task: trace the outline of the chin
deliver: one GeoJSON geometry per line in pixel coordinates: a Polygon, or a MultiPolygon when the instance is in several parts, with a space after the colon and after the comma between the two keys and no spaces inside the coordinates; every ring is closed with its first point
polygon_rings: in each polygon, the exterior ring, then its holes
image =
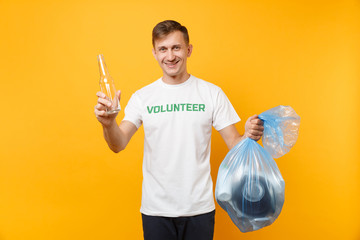
{"type": "Polygon", "coordinates": [[[166,75],[171,76],[169,77],[174,77],[180,74],[179,73],[178,71],[174,72],[171,72],[165,71],[166,75]]]}

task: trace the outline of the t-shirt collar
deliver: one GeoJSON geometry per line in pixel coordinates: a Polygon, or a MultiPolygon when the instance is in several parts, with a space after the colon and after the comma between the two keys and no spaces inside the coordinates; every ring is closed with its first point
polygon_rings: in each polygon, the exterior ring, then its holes
{"type": "Polygon", "coordinates": [[[163,86],[167,88],[177,88],[185,86],[191,83],[192,82],[194,77],[190,74],[190,76],[185,82],[178,84],[169,84],[165,83],[162,79],[162,77],[159,79],[162,86],[163,86]]]}

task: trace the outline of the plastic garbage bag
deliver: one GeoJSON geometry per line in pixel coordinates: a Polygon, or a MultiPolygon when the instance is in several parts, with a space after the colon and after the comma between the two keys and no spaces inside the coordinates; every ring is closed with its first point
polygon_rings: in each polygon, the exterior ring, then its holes
{"type": "Polygon", "coordinates": [[[264,123],[264,130],[262,138],[262,142],[264,147],[266,151],[270,153],[273,158],[278,158],[289,152],[294,145],[297,140],[300,122],[300,118],[293,109],[289,106],[283,106],[279,106],[271,109],[264,112],[259,115],[259,117],[264,123]]]}
{"type": "Polygon", "coordinates": [[[297,140],[300,118],[290,106],[278,106],[259,115],[259,118],[264,121],[264,126],[263,143],[267,150],[266,150],[255,141],[249,138],[244,139],[229,151],[219,168],[215,191],[215,197],[218,203],[228,214],[236,226],[243,232],[254,231],[269,225],[273,223],[280,214],[284,201],[285,183],[276,164],[271,155],[278,157],[288,152],[297,140]]]}

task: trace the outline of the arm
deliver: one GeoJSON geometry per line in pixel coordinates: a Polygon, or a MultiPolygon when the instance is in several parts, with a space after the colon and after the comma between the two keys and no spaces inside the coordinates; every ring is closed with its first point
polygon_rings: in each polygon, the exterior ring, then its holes
{"type": "MultiPolygon", "coordinates": [[[[131,138],[137,130],[137,127],[132,123],[128,121],[122,121],[118,127],[115,119],[116,119],[117,114],[112,114],[110,115],[106,113],[106,107],[111,106],[111,101],[107,100],[105,94],[101,92],[97,93],[98,98],[98,102],[95,108],[95,114],[99,122],[102,124],[104,137],[110,149],[116,153],[120,152],[120,151],[124,150],[131,138]]],[[[120,102],[120,90],[116,94],[120,102]]]]}
{"type": "Polygon", "coordinates": [[[261,137],[263,133],[264,128],[263,126],[263,122],[259,119],[257,115],[254,115],[247,120],[245,124],[245,131],[244,135],[240,135],[236,128],[234,124],[228,126],[224,128],[219,131],[220,134],[224,140],[228,148],[231,149],[238,143],[247,137],[248,137],[256,141],[258,141],[261,137]]]}
{"type": "Polygon", "coordinates": [[[125,121],[121,122],[119,126],[117,125],[116,121],[113,121],[110,126],[103,126],[103,131],[104,137],[110,149],[116,153],[117,153],[125,149],[131,138],[137,130],[137,127],[132,123],[128,121],[125,121]]]}
{"type": "Polygon", "coordinates": [[[232,124],[220,130],[219,132],[226,144],[229,150],[233,148],[236,144],[245,138],[244,135],[240,135],[236,128],[234,124],[232,124]]]}

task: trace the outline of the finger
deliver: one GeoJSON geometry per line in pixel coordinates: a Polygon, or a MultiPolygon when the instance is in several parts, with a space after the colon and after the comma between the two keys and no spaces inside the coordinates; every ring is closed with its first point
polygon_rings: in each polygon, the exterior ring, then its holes
{"type": "Polygon", "coordinates": [[[256,115],[254,115],[250,117],[247,119],[247,122],[252,123],[252,120],[253,122],[256,118],[257,119],[258,116],[256,115]]]}
{"type": "Polygon", "coordinates": [[[107,111],[109,107],[108,106],[101,103],[97,103],[99,104],[95,105],[95,109],[99,111],[104,111],[102,110],[107,111]]]}
{"type": "Polygon", "coordinates": [[[251,120],[258,118],[258,115],[254,115],[248,118],[250,119],[251,120]]]}
{"type": "Polygon", "coordinates": [[[98,98],[98,103],[99,103],[107,107],[110,107],[112,103],[112,102],[106,99],[102,98],[98,98]]]}
{"type": "Polygon", "coordinates": [[[100,103],[99,102],[96,106],[95,104],[95,109],[99,111],[104,110],[108,109],[107,108],[106,106],[100,103]]]}
{"type": "Polygon", "coordinates": [[[95,110],[102,111],[102,110],[106,110],[107,109],[106,106],[103,105],[103,104],[97,103],[99,104],[95,105],[95,110]]]}
{"type": "Polygon", "coordinates": [[[261,119],[257,118],[255,119],[251,119],[251,123],[254,124],[263,126],[261,125],[263,125],[263,121],[261,119]]]}
{"type": "Polygon", "coordinates": [[[95,110],[95,115],[98,117],[106,117],[107,115],[106,111],[104,110],[100,110],[100,111],[96,109],[95,110]]]}
{"type": "Polygon", "coordinates": [[[258,130],[263,131],[264,129],[265,128],[261,125],[257,125],[253,124],[255,125],[251,125],[250,129],[258,130]]]}
{"type": "Polygon", "coordinates": [[[100,91],[95,94],[100,98],[104,98],[107,96],[102,92],[100,91]]]}
{"type": "Polygon", "coordinates": [[[254,130],[250,130],[249,133],[254,136],[262,136],[263,135],[263,131],[254,130]]]}
{"type": "Polygon", "coordinates": [[[262,137],[258,136],[254,136],[252,135],[248,138],[254,139],[253,140],[257,141],[262,137]]]}
{"type": "Polygon", "coordinates": [[[252,131],[249,131],[249,137],[252,138],[261,138],[261,137],[263,134],[263,132],[254,130],[250,130],[252,131]]]}

